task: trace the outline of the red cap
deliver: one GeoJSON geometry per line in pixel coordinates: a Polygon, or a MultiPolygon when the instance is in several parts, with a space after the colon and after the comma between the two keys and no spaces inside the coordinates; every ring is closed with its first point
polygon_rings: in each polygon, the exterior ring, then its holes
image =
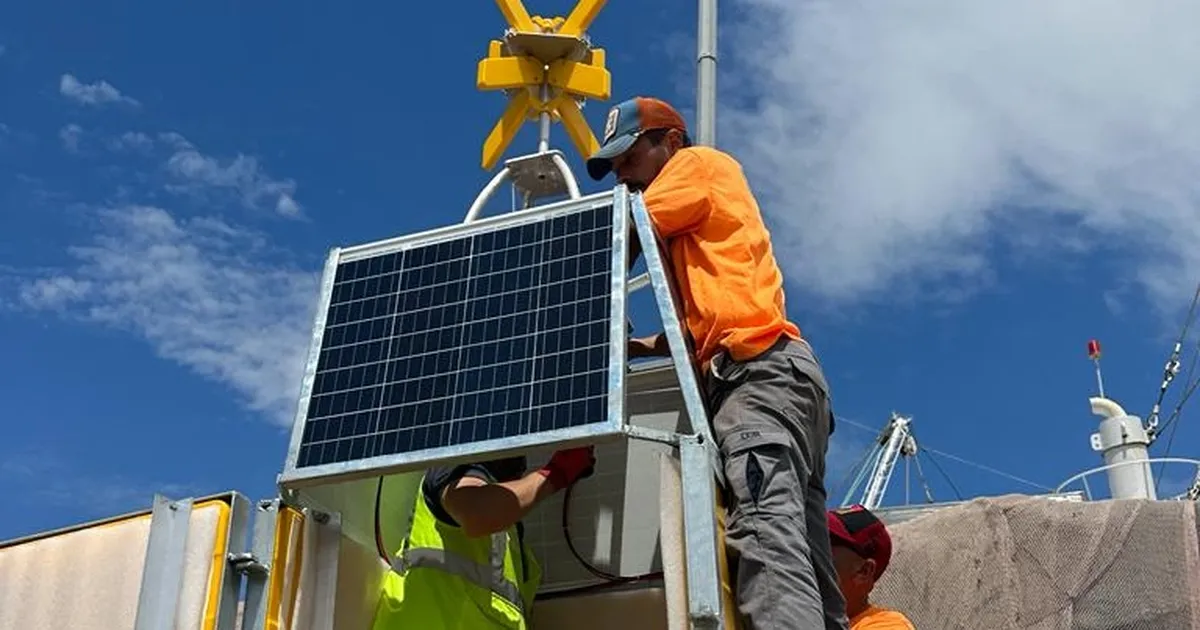
{"type": "Polygon", "coordinates": [[[828,527],[833,545],[846,547],[861,557],[874,560],[876,564],[875,579],[880,578],[890,562],[892,550],[892,542],[885,525],[871,512],[861,505],[856,505],[827,511],[828,527]]]}

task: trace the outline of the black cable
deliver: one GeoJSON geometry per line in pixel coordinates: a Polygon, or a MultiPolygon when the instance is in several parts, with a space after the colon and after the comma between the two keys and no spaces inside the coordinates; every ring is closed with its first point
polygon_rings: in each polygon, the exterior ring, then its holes
{"type": "Polygon", "coordinates": [[[919,449],[926,454],[929,459],[942,475],[955,493],[956,497],[961,501],[963,498],[957,487],[929,451],[923,447],[919,449]]]}
{"type": "MultiPolygon", "coordinates": [[[[1178,426],[1177,421],[1179,418],[1183,407],[1200,384],[1200,377],[1188,383],[1187,389],[1184,392],[1172,413],[1172,414],[1159,430],[1160,434],[1170,428],[1167,444],[1162,457],[1169,457],[1178,426]]],[[[1159,470],[1155,477],[1155,490],[1157,494],[1161,482],[1162,472],[1165,462],[1159,463],[1159,470]]],[[[1192,362],[1195,363],[1195,357],[1192,362]]]]}
{"type": "Polygon", "coordinates": [[[382,475],[378,481],[374,507],[374,534],[377,553],[387,564],[390,567],[392,563],[383,540],[381,524],[381,498],[384,479],[382,475]]]}
{"type": "MultiPolygon", "coordinates": [[[[1193,375],[1200,353],[1200,342],[1192,355],[1184,380],[1187,385],[1183,395],[1176,409],[1159,430],[1159,434],[1170,429],[1163,457],[1169,457],[1177,431],[1178,425],[1174,422],[1179,416],[1179,412],[1183,403],[1187,400],[1195,389],[1197,381],[1193,380],[1193,375]]],[[[1159,490],[1166,461],[1158,464],[1158,470],[1155,474],[1155,489],[1156,495],[1159,490]]]]}
{"type": "Polygon", "coordinates": [[[1158,428],[1162,402],[1169,387],[1178,373],[1180,365],[1179,360],[1182,346],[1195,319],[1195,313],[1197,305],[1200,300],[1200,283],[1198,283],[1183,326],[1180,333],[1164,366],[1164,376],[1157,395],[1156,400],[1147,416],[1149,427],[1150,439],[1152,440],[1166,428],[1158,428]]]}
{"type": "Polygon", "coordinates": [[[596,567],[582,557],[574,545],[569,529],[570,500],[577,481],[568,486],[564,492],[562,513],[561,520],[562,532],[568,548],[578,563],[594,576],[603,580],[607,583],[603,586],[613,586],[617,585],[662,578],[663,571],[652,572],[634,576],[622,576],[604,571],[596,567]]]}

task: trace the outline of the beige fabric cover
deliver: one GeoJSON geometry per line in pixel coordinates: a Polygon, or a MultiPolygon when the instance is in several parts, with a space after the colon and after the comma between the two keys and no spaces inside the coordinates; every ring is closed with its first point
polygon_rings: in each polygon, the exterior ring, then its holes
{"type": "Polygon", "coordinates": [[[1126,500],[1076,503],[1011,495],[994,498],[982,498],[929,513],[909,521],[889,525],[895,543],[892,563],[875,591],[876,602],[904,611],[919,630],[1200,630],[1200,544],[1197,533],[1197,505],[1189,502],[1126,500]]]}

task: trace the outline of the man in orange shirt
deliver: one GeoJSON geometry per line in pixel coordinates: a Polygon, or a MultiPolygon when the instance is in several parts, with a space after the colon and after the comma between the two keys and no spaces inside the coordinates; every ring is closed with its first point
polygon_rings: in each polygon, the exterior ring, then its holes
{"type": "MultiPolygon", "coordinates": [[[[825,510],[825,457],[833,419],[826,380],[813,351],[786,314],[782,278],[761,213],[739,163],[731,156],[708,146],[691,146],[685,123],[677,111],[662,100],[640,97],[620,103],[609,112],[601,148],[586,161],[589,174],[598,181],[614,171],[618,182],[641,194],[659,239],[665,240],[669,269],[680,292],[682,315],[704,373],[704,384],[714,435],[722,456],[729,494],[728,542],[740,616],[745,630],[846,630],[847,621],[832,562],[825,510]]],[[[670,354],[664,335],[630,340],[630,358],[670,354]]],[[[636,234],[630,232],[630,266],[642,252],[636,234]]]]}
{"type": "Polygon", "coordinates": [[[847,614],[850,618],[850,630],[914,630],[912,623],[900,612],[873,605],[869,602],[869,596],[875,584],[884,573],[891,559],[892,545],[890,535],[882,521],[860,504],[849,508],[828,511],[828,526],[839,587],[845,598],[847,614]]]}

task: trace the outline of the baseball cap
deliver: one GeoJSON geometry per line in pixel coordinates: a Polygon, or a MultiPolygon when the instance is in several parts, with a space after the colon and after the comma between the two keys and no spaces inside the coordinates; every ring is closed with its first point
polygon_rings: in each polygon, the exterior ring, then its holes
{"type": "Polygon", "coordinates": [[[611,172],[613,159],[628,151],[643,132],[656,129],[678,129],[686,132],[686,124],[680,114],[671,105],[659,99],[650,97],[634,97],[619,104],[610,109],[607,116],[600,149],[587,159],[587,171],[594,180],[601,180],[611,172]]]}
{"type": "Polygon", "coordinates": [[[886,527],[872,512],[861,505],[827,511],[828,526],[833,544],[848,548],[860,556],[874,560],[876,564],[875,580],[882,576],[890,561],[892,550],[892,542],[886,527]]]}

